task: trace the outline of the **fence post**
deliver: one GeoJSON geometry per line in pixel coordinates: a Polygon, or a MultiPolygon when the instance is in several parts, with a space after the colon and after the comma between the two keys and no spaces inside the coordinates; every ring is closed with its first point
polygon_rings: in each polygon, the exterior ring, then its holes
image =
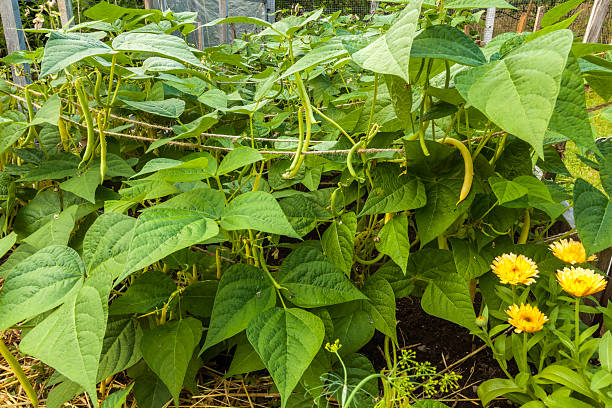
{"type": "Polygon", "coordinates": [[[591,12],[587,25],[583,39],[583,43],[591,43],[599,41],[600,34],[604,24],[607,12],[610,6],[610,0],[595,0],[591,12]]]}
{"type": "Polygon", "coordinates": [[[272,24],[275,23],[276,19],[275,13],[276,11],[276,1],[274,0],[266,0],[266,18],[268,22],[272,24]]]}
{"type": "MultiPolygon", "coordinates": [[[[228,43],[228,24],[219,24],[219,39],[220,43],[228,43]]],[[[227,14],[227,0],[218,0],[219,10],[219,18],[223,19],[228,17],[227,14]]]]}
{"type": "MultiPolygon", "coordinates": [[[[26,49],[24,33],[22,30],[23,26],[21,21],[18,0],[2,0],[0,3],[0,12],[8,53],[26,49]]],[[[24,86],[29,82],[26,77],[18,74],[14,67],[12,68],[13,80],[18,84],[24,86]]],[[[23,64],[23,68],[25,72],[29,72],[29,64],[23,64]]]]}
{"type": "Polygon", "coordinates": [[[379,3],[379,1],[371,1],[370,14],[375,14],[376,11],[378,7],[379,3]]]}
{"type": "Polygon", "coordinates": [[[483,37],[483,41],[485,45],[489,43],[493,37],[493,33],[495,20],[496,8],[487,8],[486,16],[485,21],[485,27],[483,37]]]}
{"type": "Polygon", "coordinates": [[[537,9],[536,16],[534,24],[534,28],[533,31],[535,32],[540,30],[541,26],[541,21],[543,17],[545,9],[545,7],[543,6],[539,6],[537,9]]]}
{"type": "Polygon", "coordinates": [[[71,22],[73,18],[73,12],[72,7],[71,0],[58,0],[57,4],[59,9],[62,26],[67,28],[71,22]]]}

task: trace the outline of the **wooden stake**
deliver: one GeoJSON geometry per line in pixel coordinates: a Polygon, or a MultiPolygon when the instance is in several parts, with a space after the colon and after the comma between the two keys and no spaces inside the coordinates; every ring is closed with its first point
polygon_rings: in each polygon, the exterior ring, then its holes
{"type": "Polygon", "coordinates": [[[583,39],[583,43],[591,43],[598,42],[606,17],[608,10],[610,6],[610,0],[595,0],[591,12],[585,32],[583,39]]]}
{"type": "Polygon", "coordinates": [[[487,8],[485,23],[485,27],[483,37],[483,41],[485,45],[489,43],[493,36],[494,26],[495,20],[496,8],[487,8]]]}
{"type": "Polygon", "coordinates": [[[68,27],[70,22],[73,18],[73,12],[72,7],[71,0],[58,0],[58,9],[60,13],[60,17],[61,21],[63,27],[68,27]]]}
{"type": "Polygon", "coordinates": [[[530,0],[530,2],[526,11],[526,12],[522,13],[517,28],[517,33],[521,33],[525,30],[528,17],[531,11],[533,4],[533,0],[530,0]]]}
{"type": "MultiPolygon", "coordinates": [[[[228,29],[227,24],[221,24],[217,27],[219,27],[219,39],[220,43],[228,43],[228,29]]],[[[227,18],[227,0],[218,0],[219,10],[219,18],[227,18]]]]}
{"type": "Polygon", "coordinates": [[[537,9],[535,22],[534,25],[534,32],[539,31],[541,27],[541,23],[543,16],[545,12],[545,7],[543,6],[539,6],[537,9]]]}
{"type": "MultiPolygon", "coordinates": [[[[0,0],[0,11],[3,28],[7,46],[7,50],[9,54],[13,52],[26,49],[24,34],[22,30],[23,26],[21,21],[18,0],[0,0]]],[[[16,70],[12,67],[13,78],[16,83],[24,87],[28,82],[26,77],[18,74],[16,70]]],[[[25,72],[29,72],[29,65],[25,64],[24,63],[23,68],[25,72]]]]}

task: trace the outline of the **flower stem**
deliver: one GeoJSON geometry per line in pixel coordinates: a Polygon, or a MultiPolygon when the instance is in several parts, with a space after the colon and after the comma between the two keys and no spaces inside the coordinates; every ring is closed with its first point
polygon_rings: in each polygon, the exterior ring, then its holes
{"type": "Polygon", "coordinates": [[[523,366],[523,371],[527,373],[529,373],[528,354],[528,346],[527,333],[523,331],[523,359],[524,357],[523,366]]]}
{"type": "Polygon", "coordinates": [[[579,365],[580,363],[579,358],[580,354],[579,350],[580,344],[580,315],[579,317],[580,309],[580,297],[576,297],[575,304],[575,340],[574,338],[575,344],[575,353],[576,361],[579,365]]]}

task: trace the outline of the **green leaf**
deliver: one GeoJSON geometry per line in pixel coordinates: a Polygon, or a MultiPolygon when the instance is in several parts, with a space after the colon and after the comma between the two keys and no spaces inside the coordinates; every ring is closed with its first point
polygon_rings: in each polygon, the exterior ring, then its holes
{"type": "Polygon", "coordinates": [[[385,80],[391,102],[393,106],[396,115],[403,125],[403,129],[407,130],[411,122],[413,98],[412,90],[406,86],[408,84],[402,78],[392,75],[385,75],[385,80]]]}
{"type": "Polygon", "coordinates": [[[88,57],[99,55],[109,55],[115,53],[112,49],[102,42],[89,35],[74,33],[63,33],[56,31],[51,31],[49,35],[49,39],[46,43],[45,50],[40,73],[41,78],[58,72],[71,65],[88,57]]]}
{"type": "Polygon", "coordinates": [[[239,343],[236,348],[232,361],[226,375],[228,377],[241,374],[244,374],[265,369],[265,365],[255,350],[245,337],[244,341],[239,343]]]}
{"type": "Polygon", "coordinates": [[[98,368],[106,327],[108,298],[111,288],[112,281],[108,276],[97,275],[87,279],[81,288],[71,294],[63,305],[35,327],[21,341],[20,348],[24,353],[32,355],[63,374],[67,378],[83,387],[94,401],[97,397],[96,387],[98,368]]]}
{"type": "MultiPolygon", "coordinates": [[[[343,361],[346,368],[347,377],[347,396],[356,388],[359,383],[367,377],[376,373],[372,363],[366,356],[358,353],[351,353],[343,356],[343,361]]],[[[374,407],[379,395],[379,382],[377,378],[371,379],[362,386],[353,399],[353,404],[346,406],[359,408],[374,407]]],[[[343,380],[344,376],[344,367],[337,362],[334,366],[334,374],[343,380]]],[[[343,387],[339,386],[334,394],[335,399],[341,402],[342,398],[343,387]]]]}
{"type": "Polygon", "coordinates": [[[11,111],[4,112],[1,117],[8,119],[12,122],[0,124],[0,154],[5,152],[10,147],[24,134],[27,128],[26,124],[27,120],[25,116],[22,112],[10,110],[11,111]]]}
{"type": "Polygon", "coordinates": [[[380,278],[372,277],[367,279],[362,288],[362,293],[368,297],[368,301],[365,301],[366,305],[366,310],[372,318],[375,328],[393,340],[397,346],[396,315],[396,305],[394,292],[389,282],[380,278]]]}
{"type": "Polygon", "coordinates": [[[481,50],[471,38],[461,31],[456,28],[449,25],[435,25],[424,29],[413,41],[410,57],[415,58],[438,58],[453,61],[461,64],[474,66],[486,64],[487,60],[481,50]]]}
{"type": "Polygon", "coordinates": [[[290,292],[282,291],[283,295],[288,295],[288,299],[297,306],[309,308],[336,304],[366,298],[345,275],[342,271],[335,266],[316,248],[303,246],[296,249],[289,254],[279,269],[278,276],[279,284],[290,292]]]}
{"type": "Polygon", "coordinates": [[[50,97],[36,113],[34,118],[29,124],[29,126],[47,124],[57,126],[60,115],[61,101],[59,95],[55,94],[50,97]]]}
{"type": "Polygon", "coordinates": [[[34,182],[46,180],[55,180],[67,177],[75,176],[78,172],[79,157],[72,154],[63,152],[50,157],[44,161],[37,167],[27,172],[23,177],[22,181],[30,182],[34,182]]]}
{"type": "Polygon", "coordinates": [[[214,88],[205,92],[198,97],[198,101],[214,109],[218,109],[223,110],[227,109],[228,101],[228,97],[226,93],[219,89],[214,89],[214,88]]]}
{"type": "Polygon", "coordinates": [[[546,12],[542,18],[541,23],[541,27],[546,27],[551,25],[555,23],[565,16],[575,8],[584,2],[584,0],[570,0],[556,5],[546,12]]]}
{"type": "Polygon", "coordinates": [[[434,316],[445,319],[475,331],[477,327],[475,323],[476,317],[470,295],[468,283],[463,277],[458,274],[448,274],[444,273],[437,276],[429,283],[421,299],[421,305],[424,311],[434,316]]]}
{"type": "Polygon", "coordinates": [[[204,241],[217,235],[219,231],[216,222],[204,217],[207,215],[199,211],[183,209],[161,208],[152,207],[141,214],[136,222],[131,242],[126,266],[119,280],[123,280],[132,273],[149,265],[179,250],[204,241]]]}
{"type": "Polygon", "coordinates": [[[215,219],[220,219],[223,213],[225,206],[224,197],[221,191],[208,188],[198,188],[193,190],[180,194],[156,206],[156,208],[168,208],[195,211],[201,212],[206,218],[215,219]]]}
{"type": "Polygon", "coordinates": [[[69,294],[80,287],[85,273],[83,264],[79,256],[73,249],[63,246],[49,246],[37,252],[13,268],[5,279],[0,297],[0,330],[5,330],[14,324],[52,309],[64,302],[69,294]]]}
{"type": "Polygon", "coordinates": [[[89,167],[82,173],[74,176],[68,180],[61,183],[60,187],[62,190],[71,192],[77,196],[81,197],[90,202],[95,204],[95,195],[97,188],[100,184],[101,180],[101,175],[99,167],[89,167]]]}
{"type": "Polygon", "coordinates": [[[240,169],[250,164],[263,160],[263,156],[256,150],[250,147],[244,146],[240,146],[228,153],[223,159],[219,165],[217,172],[218,176],[224,175],[238,169],[240,169]]]}
{"type": "Polygon", "coordinates": [[[330,192],[323,190],[319,190],[311,193],[299,193],[280,200],[279,203],[288,220],[300,237],[306,235],[316,227],[319,222],[323,221],[327,221],[332,218],[332,214],[328,207],[329,206],[330,192]]]}
{"type": "Polygon", "coordinates": [[[134,101],[122,99],[128,106],[145,112],[164,117],[173,118],[178,118],[185,111],[185,101],[175,98],[165,99],[167,100],[155,101],[134,101]]]}
{"type": "Polygon", "coordinates": [[[297,72],[300,72],[319,65],[327,61],[344,56],[348,56],[348,53],[342,44],[342,40],[334,38],[311,50],[307,53],[288,69],[285,72],[281,77],[281,79],[289,76],[297,72]]]}
{"type": "Polygon", "coordinates": [[[455,85],[463,97],[471,104],[482,112],[494,123],[506,131],[529,143],[535,149],[539,156],[543,158],[543,142],[548,123],[554,110],[554,103],[559,93],[562,75],[572,43],[572,33],[568,30],[559,30],[526,43],[506,55],[503,59],[459,73],[455,78],[455,85]]]}
{"type": "Polygon", "coordinates": [[[488,181],[500,205],[516,200],[527,195],[528,189],[519,183],[517,182],[506,180],[500,177],[490,177],[488,181]]]}
{"type": "Polygon", "coordinates": [[[151,53],[159,55],[187,63],[198,67],[202,67],[201,62],[194,56],[186,42],[182,38],[173,35],[130,32],[120,33],[113,41],[112,44],[113,49],[120,51],[125,51],[151,53]]]}
{"type": "Polygon", "coordinates": [[[133,284],[130,285],[127,291],[113,301],[109,311],[109,315],[123,315],[139,313],[146,313],[153,310],[157,307],[161,308],[165,302],[167,302],[174,291],[176,291],[177,287],[173,280],[163,272],[155,270],[151,270],[138,277],[133,284]]]}
{"type": "Polygon", "coordinates": [[[351,302],[337,305],[328,308],[330,314],[332,318],[334,331],[333,332],[333,338],[338,339],[342,345],[340,352],[341,356],[356,352],[368,343],[373,338],[375,330],[373,319],[370,315],[362,306],[362,302],[351,302]]]}
{"type": "Polygon", "coordinates": [[[575,181],[574,190],[574,213],[579,236],[587,252],[587,255],[593,254],[612,246],[612,202],[602,193],[583,179],[579,179],[575,181]]]}
{"type": "Polygon", "coordinates": [[[449,2],[444,4],[444,7],[448,9],[473,9],[490,8],[494,7],[504,9],[502,8],[513,9],[516,7],[503,0],[450,0],[449,2]]]}
{"type": "Polygon", "coordinates": [[[114,213],[106,213],[99,216],[96,220],[90,227],[85,235],[83,243],[83,261],[85,264],[85,268],[89,275],[94,275],[98,273],[103,273],[111,275],[115,278],[118,277],[127,261],[129,246],[136,221],[136,219],[122,214],[114,213]]]}
{"type": "Polygon", "coordinates": [[[457,205],[463,181],[459,179],[440,179],[440,180],[426,183],[427,199],[427,203],[425,207],[417,209],[415,215],[418,231],[421,241],[421,248],[441,234],[457,220],[470,206],[474,197],[473,193],[469,194],[466,199],[457,205]]]}
{"type": "Polygon", "coordinates": [[[281,395],[281,406],[284,407],[293,390],[321,347],[325,332],[324,324],[319,317],[301,309],[290,308],[286,309],[275,307],[257,316],[249,325],[247,332],[247,337],[267,367],[281,395]]]}
{"type": "Polygon", "coordinates": [[[365,69],[378,73],[395,75],[403,78],[406,82],[410,82],[409,62],[412,43],[418,26],[417,22],[419,17],[422,1],[418,0],[411,3],[401,12],[397,21],[390,27],[388,31],[366,47],[358,51],[352,55],[354,61],[365,69]]]}
{"type": "Polygon", "coordinates": [[[582,376],[568,367],[557,364],[552,364],[545,367],[535,378],[537,383],[541,379],[546,380],[543,382],[551,381],[564,386],[585,396],[590,397],[594,395],[585,382],[582,376]]]}
{"type": "Polygon", "coordinates": [[[342,214],[338,220],[334,220],[325,231],[321,238],[321,244],[325,255],[332,263],[350,277],[353,262],[354,250],[354,241],[357,228],[357,218],[354,212],[347,212],[342,214]]]}
{"type": "Polygon", "coordinates": [[[457,272],[467,281],[477,278],[487,273],[490,269],[489,263],[480,255],[475,245],[467,240],[454,238],[450,240],[452,249],[453,257],[457,272]]]}
{"type": "Polygon", "coordinates": [[[603,368],[608,371],[612,373],[612,335],[608,330],[601,338],[599,345],[599,360],[603,368]]]}
{"type": "Polygon", "coordinates": [[[167,386],[175,401],[175,405],[178,407],[180,394],[187,369],[195,348],[199,343],[203,330],[201,322],[193,318],[185,318],[180,320],[167,323],[144,332],[141,344],[142,355],[147,364],[163,382],[167,386]]]}
{"type": "Polygon", "coordinates": [[[122,390],[114,392],[107,397],[102,404],[100,408],[122,408],[134,384],[132,383],[126,388],[122,390]]]}
{"type": "Polygon", "coordinates": [[[0,257],[4,257],[5,254],[12,248],[16,241],[17,240],[17,236],[15,232],[11,232],[10,234],[0,239],[0,257]]]}
{"type": "Polygon", "coordinates": [[[232,16],[234,17],[219,18],[204,24],[205,27],[214,26],[214,25],[231,23],[248,24],[253,24],[259,26],[270,27],[274,26],[267,21],[255,17],[241,16],[232,16]]]}
{"type": "Polygon", "coordinates": [[[514,381],[509,379],[502,379],[496,378],[484,382],[479,386],[477,391],[478,395],[481,400],[484,407],[488,406],[491,401],[506,394],[513,393],[519,393],[524,392],[522,388],[518,387],[514,381]]]}
{"type": "Polygon", "coordinates": [[[38,229],[23,240],[24,243],[40,249],[53,245],[67,245],[76,221],[78,206],[76,205],[72,205],[54,217],[38,229]]]}
{"type": "Polygon", "coordinates": [[[165,406],[166,404],[172,397],[171,393],[161,379],[153,373],[152,374],[137,377],[134,386],[134,396],[139,408],[157,408],[165,406]]]}
{"type": "Polygon", "coordinates": [[[271,194],[261,191],[251,191],[240,195],[233,199],[229,204],[221,220],[221,227],[229,231],[250,229],[275,234],[283,235],[295,238],[300,238],[298,234],[292,228],[279,205],[271,194]]]}
{"type": "Polygon", "coordinates": [[[203,318],[207,318],[211,317],[214,301],[218,287],[219,281],[215,280],[207,280],[193,283],[186,288],[182,296],[182,305],[186,311],[195,316],[203,318]]]}
{"type": "Polygon", "coordinates": [[[588,149],[598,151],[595,145],[595,139],[594,135],[586,108],[586,104],[584,86],[584,82],[581,71],[576,58],[570,54],[561,78],[561,86],[552,115],[548,124],[548,129],[551,131],[567,137],[576,143],[583,153],[588,149]]]}
{"type": "Polygon", "coordinates": [[[141,360],[140,344],[142,333],[139,327],[137,327],[135,319],[121,317],[119,318],[110,318],[107,325],[100,359],[97,377],[98,382],[102,381],[113,375],[129,368],[141,360]]]}
{"type": "Polygon", "coordinates": [[[448,408],[448,405],[447,405],[435,400],[421,400],[412,405],[414,406],[412,407],[419,408],[448,408]]]}
{"type": "Polygon", "coordinates": [[[377,250],[382,253],[389,256],[401,269],[405,275],[408,259],[410,252],[410,243],[408,233],[408,219],[406,213],[400,213],[394,215],[383,227],[378,234],[379,241],[375,243],[377,250]]]}
{"type": "Polygon", "coordinates": [[[393,213],[422,207],[426,204],[427,200],[423,183],[416,177],[409,175],[402,175],[398,177],[397,166],[389,163],[382,163],[377,166],[373,172],[373,178],[374,186],[369,195],[359,216],[386,213],[393,213]]]}
{"type": "Polygon", "coordinates": [[[245,264],[235,264],[224,272],[220,281],[215,298],[205,344],[202,349],[203,351],[224,340],[237,334],[246,328],[252,319],[274,306],[276,302],[276,294],[275,289],[271,281],[261,269],[245,264]]]}

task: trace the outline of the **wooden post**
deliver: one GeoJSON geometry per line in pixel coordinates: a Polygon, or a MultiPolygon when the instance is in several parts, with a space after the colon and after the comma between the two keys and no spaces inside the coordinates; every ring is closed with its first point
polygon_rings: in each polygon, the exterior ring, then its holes
{"type": "Polygon", "coordinates": [[[58,0],[58,9],[60,13],[60,17],[61,21],[63,27],[67,28],[71,22],[73,18],[73,12],[72,7],[71,0],[58,0]]]}
{"type": "Polygon", "coordinates": [[[379,3],[379,1],[371,1],[370,15],[371,14],[375,14],[376,11],[378,7],[379,3]]]}
{"type": "MultiPolygon", "coordinates": [[[[228,29],[227,24],[219,24],[219,43],[228,43],[228,29]]],[[[222,18],[227,18],[227,0],[218,0],[219,10],[219,18],[224,19],[222,18]]]]}
{"type": "Polygon", "coordinates": [[[494,26],[495,20],[496,8],[487,8],[485,23],[485,27],[483,35],[483,41],[485,45],[489,43],[493,37],[494,26]]]}
{"type": "Polygon", "coordinates": [[[603,25],[605,21],[606,15],[610,6],[610,0],[595,0],[591,12],[585,32],[583,39],[583,43],[593,43],[598,42],[603,25]]]}
{"type": "MultiPolygon", "coordinates": [[[[0,11],[2,23],[6,40],[7,50],[9,54],[13,52],[26,49],[24,34],[22,30],[23,26],[21,21],[18,0],[2,0],[0,3],[0,11]]],[[[18,74],[16,70],[12,67],[13,79],[17,84],[24,86],[28,83],[28,79],[24,76],[18,74]]],[[[25,72],[29,72],[29,66],[25,63],[23,66],[25,72]]]]}
{"type": "Polygon", "coordinates": [[[543,16],[545,12],[545,7],[540,5],[537,9],[533,32],[539,31],[541,27],[541,23],[543,16]]]}
{"type": "Polygon", "coordinates": [[[521,15],[517,28],[517,33],[522,33],[525,29],[526,28],[527,20],[531,11],[533,4],[533,0],[530,0],[527,10],[521,15]]]}

